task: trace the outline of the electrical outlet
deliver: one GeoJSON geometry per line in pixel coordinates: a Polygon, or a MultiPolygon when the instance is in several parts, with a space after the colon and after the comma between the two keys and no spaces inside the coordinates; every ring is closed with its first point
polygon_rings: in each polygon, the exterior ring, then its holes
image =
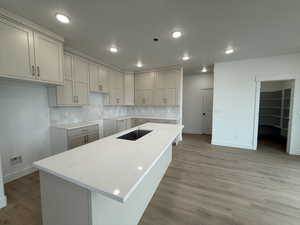
{"type": "Polygon", "coordinates": [[[17,156],[15,157],[14,157],[10,159],[10,163],[12,166],[22,163],[22,156],[17,156]]]}

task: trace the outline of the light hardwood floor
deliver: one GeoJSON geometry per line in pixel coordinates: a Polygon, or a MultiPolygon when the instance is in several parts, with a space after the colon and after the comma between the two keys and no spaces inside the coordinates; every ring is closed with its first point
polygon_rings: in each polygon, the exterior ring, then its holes
{"type": "MultiPolygon", "coordinates": [[[[300,225],[300,157],[287,155],[275,147],[263,142],[259,144],[259,151],[249,151],[209,145],[209,136],[195,135],[184,135],[184,141],[174,148],[172,163],[138,225],[300,225]]],[[[36,173],[6,184],[6,189],[9,203],[7,208],[0,210],[0,225],[41,225],[39,185],[37,173],[36,173]]]]}

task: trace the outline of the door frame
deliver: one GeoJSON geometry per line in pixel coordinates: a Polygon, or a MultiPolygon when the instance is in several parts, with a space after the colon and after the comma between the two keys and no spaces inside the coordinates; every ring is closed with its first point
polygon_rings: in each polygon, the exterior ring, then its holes
{"type": "Polygon", "coordinates": [[[296,77],[295,75],[287,74],[286,75],[268,76],[255,76],[256,89],[255,90],[255,98],[254,119],[253,140],[252,142],[253,150],[257,150],[258,135],[259,121],[259,112],[260,98],[261,84],[262,82],[273,81],[292,81],[291,95],[290,110],[290,116],[288,129],[287,142],[287,147],[286,152],[291,155],[291,141],[292,137],[291,133],[293,124],[292,122],[294,113],[293,111],[294,105],[294,101],[295,95],[294,97],[295,89],[296,77]]]}

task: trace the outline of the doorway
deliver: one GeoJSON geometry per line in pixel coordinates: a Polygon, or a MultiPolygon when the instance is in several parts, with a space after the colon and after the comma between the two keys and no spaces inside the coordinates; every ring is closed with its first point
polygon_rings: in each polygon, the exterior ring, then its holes
{"type": "Polygon", "coordinates": [[[259,109],[258,120],[257,143],[257,151],[263,151],[289,152],[289,135],[291,115],[292,98],[294,82],[293,80],[280,80],[278,81],[261,81],[260,85],[259,96],[259,109]]]}
{"type": "Polygon", "coordinates": [[[185,96],[184,94],[183,111],[184,133],[191,134],[205,134],[210,135],[212,131],[212,118],[213,96],[213,89],[206,89],[190,90],[190,88],[185,96]]]}

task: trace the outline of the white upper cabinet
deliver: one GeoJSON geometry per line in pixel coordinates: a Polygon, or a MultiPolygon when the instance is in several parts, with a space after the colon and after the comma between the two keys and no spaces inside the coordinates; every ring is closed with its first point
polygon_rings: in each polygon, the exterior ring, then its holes
{"type": "Polygon", "coordinates": [[[63,83],[63,64],[62,66],[63,48],[62,43],[49,38],[45,36],[38,33],[34,33],[34,42],[35,56],[36,68],[36,72],[38,79],[42,81],[46,81],[52,83],[63,83]]]}
{"type": "Polygon", "coordinates": [[[20,79],[37,81],[54,84],[63,84],[63,70],[62,66],[63,48],[62,42],[43,35],[26,28],[24,26],[13,23],[1,18],[0,23],[0,76],[9,77],[20,79]]]}
{"type": "Polygon", "coordinates": [[[154,87],[155,77],[155,73],[153,72],[148,72],[146,73],[140,73],[135,75],[135,82],[134,80],[135,85],[135,89],[140,90],[152,90],[154,87]]]}
{"type": "Polygon", "coordinates": [[[28,79],[35,79],[34,69],[35,69],[33,53],[33,32],[21,26],[18,26],[14,24],[1,19],[0,20],[0,76],[12,77],[28,79]]]}
{"type": "Polygon", "coordinates": [[[93,92],[97,92],[99,91],[98,87],[99,75],[98,65],[94,63],[89,63],[89,67],[90,77],[89,81],[90,83],[89,82],[90,91],[93,92]]]}
{"type": "Polygon", "coordinates": [[[179,103],[178,93],[179,89],[180,77],[180,71],[178,70],[167,70],[165,71],[160,71],[156,73],[155,89],[154,93],[155,105],[178,105],[179,103]]]}
{"type": "Polygon", "coordinates": [[[140,105],[152,105],[154,104],[153,97],[153,91],[155,83],[155,73],[153,72],[148,72],[144,73],[140,73],[136,74],[134,78],[135,92],[135,104],[140,105]]]}
{"type": "Polygon", "coordinates": [[[114,70],[111,69],[109,72],[108,77],[109,75],[109,105],[123,105],[124,103],[124,74],[118,71],[114,70]]]}
{"type": "Polygon", "coordinates": [[[71,80],[73,79],[72,74],[72,55],[67,53],[65,53],[64,56],[64,79],[71,80]]]}
{"type": "Polygon", "coordinates": [[[75,82],[88,83],[89,79],[89,62],[81,57],[75,56],[72,58],[74,59],[73,63],[74,69],[73,74],[75,82]]]}
{"type": "Polygon", "coordinates": [[[69,53],[64,53],[64,86],[50,87],[49,90],[49,102],[51,106],[80,106],[88,104],[88,100],[89,87],[88,83],[89,73],[89,68],[88,61],[80,57],[73,55],[69,53]]]}
{"type": "Polygon", "coordinates": [[[103,66],[99,66],[98,68],[99,72],[98,89],[101,92],[107,93],[109,91],[108,80],[108,68],[107,68],[103,66]]]}
{"type": "Polygon", "coordinates": [[[148,72],[135,74],[135,79],[134,83],[135,87],[135,104],[140,105],[156,105],[160,106],[167,105],[172,106],[179,105],[179,101],[180,81],[181,71],[177,69],[172,69],[170,70],[163,70],[156,72],[148,72]]]}
{"type": "Polygon", "coordinates": [[[88,85],[85,83],[78,82],[74,82],[74,87],[75,93],[74,98],[75,103],[79,105],[87,105],[89,100],[88,98],[88,94],[89,90],[88,89],[88,85]]]}
{"type": "Polygon", "coordinates": [[[90,63],[89,65],[90,71],[90,91],[93,92],[105,93],[108,92],[108,80],[107,82],[108,75],[108,71],[105,67],[94,63],[90,63]]]}
{"type": "Polygon", "coordinates": [[[125,73],[124,78],[124,105],[134,105],[134,73],[125,73]]]}

